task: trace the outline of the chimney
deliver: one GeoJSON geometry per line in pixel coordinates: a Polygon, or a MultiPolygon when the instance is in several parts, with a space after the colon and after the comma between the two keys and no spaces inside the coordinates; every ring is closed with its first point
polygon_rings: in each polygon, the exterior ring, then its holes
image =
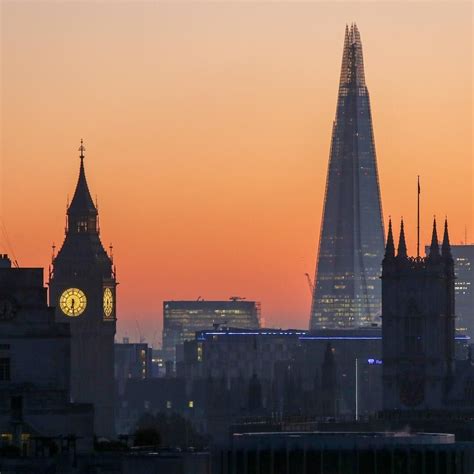
{"type": "Polygon", "coordinates": [[[0,254],[0,268],[11,268],[11,261],[8,256],[7,254],[0,254]]]}

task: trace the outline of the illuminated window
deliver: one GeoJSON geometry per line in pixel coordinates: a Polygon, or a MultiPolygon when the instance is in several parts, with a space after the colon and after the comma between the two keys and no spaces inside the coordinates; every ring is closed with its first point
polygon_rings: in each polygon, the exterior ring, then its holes
{"type": "Polygon", "coordinates": [[[88,224],[87,226],[87,221],[78,221],[77,224],[77,231],[78,233],[83,232],[87,232],[88,224]]]}
{"type": "Polygon", "coordinates": [[[0,436],[0,440],[1,444],[11,444],[13,437],[11,433],[1,433],[0,436]]]}
{"type": "Polygon", "coordinates": [[[4,358],[0,358],[0,381],[9,381],[10,379],[10,358],[2,357],[4,358]]]}
{"type": "Polygon", "coordinates": [[[190,408],[194,408],[194,401],[192,400],[191,399],[188,403],[188,407],[190,408]]]}
{"type": "Polygon", "coordinates": [[[197,349],[197,361],[200,362],[202,361],[202,344],[198,344],[197,349]]]}
{"type": "Polygon", "coordinates": [[[167,409],[171,409],[172,407],[172,403],[171,401],[167,401],[166,403],[166,407],[167,409]]]}

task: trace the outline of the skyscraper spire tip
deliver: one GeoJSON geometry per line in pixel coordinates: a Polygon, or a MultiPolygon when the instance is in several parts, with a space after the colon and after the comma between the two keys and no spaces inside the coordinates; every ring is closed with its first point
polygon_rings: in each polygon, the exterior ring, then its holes
{"type": "Polygon", "coordinates": [[[84,159],[85,155],[84,156],[84,151],[86,150],[83,143],[83,139],[81,138],[80,142],[80,146],[78,150],[80,151],[80,156],[81,162],[84,159]]]}

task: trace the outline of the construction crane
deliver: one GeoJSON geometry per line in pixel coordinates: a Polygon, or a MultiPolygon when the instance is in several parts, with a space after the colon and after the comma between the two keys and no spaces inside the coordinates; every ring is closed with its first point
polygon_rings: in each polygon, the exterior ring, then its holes
{"type": "Polygon", "coordinates": [[[145,338],[143,337],[139,323],[137,319],[135,320],[138,332],[139,338],[140,343],[144,343],[145,342],[145,338]]]}
{"type": "Polygon", "coordinates": [[[305,274],[307,281],[311,296],[313,296],[314,292],[314,285],[309,274],[307,273],[305,273],[305,274]]]}

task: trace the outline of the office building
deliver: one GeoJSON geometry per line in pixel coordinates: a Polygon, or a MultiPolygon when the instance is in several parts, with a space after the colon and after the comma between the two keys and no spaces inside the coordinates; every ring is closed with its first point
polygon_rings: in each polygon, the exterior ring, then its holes
{"type": "Polygon", "coordinates": [[[221,325],[244,329],[257,329],[260,325],[260,304],[253,301],[245,301],[240,298],[232,298],[227,301],[207,301],[203,300],[193,301],[164,301],[163,306],[163,352],[166,360],[176,361],[182,357],[183,342],[194,339],[196,331],[208,330],[221,325]]]}
{"type": "Polygon", "coordinates": [[[126,383],[129,379],[145,379],[152,376],[152,350],[147,343],[132,343],[123,341],[122,343],[115,343],[115,358],[114,362],[115,368],[115,379],[117,383],[118,392],[119,396],[123,394],[126,383]]]}
{"type": "Polygon", "coordinates": [[[336,117],[333,126],[330,154],[315,280],[310,319],[310,328],[348,328],[378,322],[381,312],[381,290],[380,277],[384,246],[384,237],[381,202],[369,96],[365,80],[362,46],[357,25],[346,28],[336,117]]]}

